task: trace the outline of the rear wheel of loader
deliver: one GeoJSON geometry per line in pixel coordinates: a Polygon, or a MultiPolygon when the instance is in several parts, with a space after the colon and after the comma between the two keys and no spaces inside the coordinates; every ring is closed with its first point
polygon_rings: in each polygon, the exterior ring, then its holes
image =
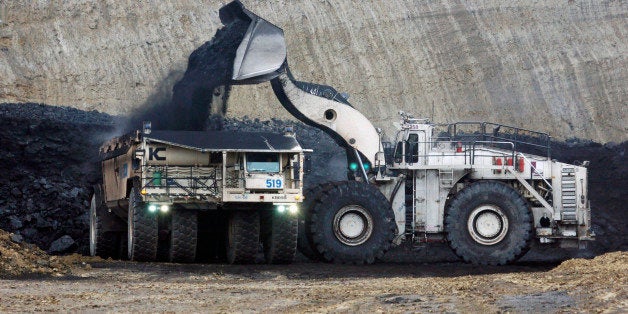
{"type": "Polygon", "coordinates": [[[266,263],[273,264],[287,264],[293,262],[297,248],[297,242],[298,220],[297,216],[289,213],[278,213],[274,211],[265,211],[262,216],[262,241],[266,263]]]}
{"type": "Polygon", "coordinates": [[[381,192],[371,185],[354,181],[334,182],[331,187],[322,192],[312,208],[310,232],[316,248],[326,261],[338,263],[370,264],[382,256],[390,247],[396,231],[391,205],[381,192]]]}
{"type": "Polygon", "coordinates": [[[128,258],[133,261],[155,261],[157,257],[158,243],[158,223],[156,214],[150,213],[147,209],[145,204],[141,200],[138,187],[134,186],[131,190],[129,198],[128,221],[128,258]]]}
{"type": "Polygon", "coordinates": [[[197,236],[198,223],[197,212],[193,210],[179,209],[175,209],[172,211],[170,237],[169,262],[187,263],[195,262],[198,237],[197,236]]]}
{"type": "Polygon", "coordinates": [[[90,256],[98,256],[103,258],[116,257],[118,252],[118,236],[116,232],[106,230],[105,225],[107,223],[106,219],[113,219],[118,218],[108,212],[103,202],[102,191],[99,185],[94,188],[94,194],[91,200],[90,211],[90,256]]]}
{"type": "Polygon", "coordinates": [[[227,240],[227,259],[229,263],[234,264],[254,263],[256,255],[258,251],[260,242],[260,219],[259,212],[250,210],[242,211],[233,211],[230,216],[228,221],[227,240]]]}
{"type": "Polygon", "coordinates": [[[532,220],[527,201],[513,188],[504,183],[483,181],[471,185],[461,191],[453,198],[448,207],[445,219],[445,229],[450,246],[456,254],[466,262],[481,265],[502,265],[513,262],[522,256],[529,250],[532,237],[532,220]]]}

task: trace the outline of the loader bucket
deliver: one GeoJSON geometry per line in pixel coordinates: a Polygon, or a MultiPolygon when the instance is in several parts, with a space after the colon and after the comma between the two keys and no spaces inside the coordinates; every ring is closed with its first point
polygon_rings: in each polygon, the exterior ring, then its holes
{"type": "Polygon", "coordinates": [[[236,84],[251,84],[258,83],[270,80],[283,73],[287,54],[287,50],[283,30],[246,9],[239,1],[234,1],[239,5],[241,10],[252,20],[245,35],[237,50],[233,66],[233,73],[232,78],[236,84]]]}

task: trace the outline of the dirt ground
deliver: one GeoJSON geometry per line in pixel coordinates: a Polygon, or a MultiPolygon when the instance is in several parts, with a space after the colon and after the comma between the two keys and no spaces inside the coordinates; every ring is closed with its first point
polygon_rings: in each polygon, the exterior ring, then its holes
{"type": "Polygon", "coordinates": [[[62,311],[201,312],[478,312],[486,313],[505,312],[628,312],[628,292],[626,275],[628,271],[628,252],[615,252],[599,256],[591,260],[575,259],[558,264],[521,263],[504,267],[479,267],[458,263],[414,264],[378,264],[367,266],[350,266],[303,262],[290,265],[251,265],[139,263],[118,261],[89,260],[90,264],[79,263],[70,257],[75,266],[69,274],[56,276],[42,275],[0,280],[0,312],[62,311]]]}

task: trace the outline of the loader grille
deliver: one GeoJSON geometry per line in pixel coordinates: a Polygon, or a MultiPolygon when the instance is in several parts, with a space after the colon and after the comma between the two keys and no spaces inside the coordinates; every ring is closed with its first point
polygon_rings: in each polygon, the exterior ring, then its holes
{"type": "Polygon", "coordinates": [[[561,185],[562,189],[561,198],[561,202],[563,207],[562,214],[562,219],[564,222],[575,221],[576,219],[576,182],[575,171],[573,167],[566,167],[562,169],[561,176],[561,185]]]}

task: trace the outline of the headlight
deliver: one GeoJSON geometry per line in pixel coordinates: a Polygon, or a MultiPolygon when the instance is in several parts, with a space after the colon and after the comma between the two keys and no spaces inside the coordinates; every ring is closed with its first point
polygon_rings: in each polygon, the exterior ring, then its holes
{"type": "Polygon", "coordinates": [[[149,205],[148,208],[149,212],[153,213],[157,211],[157,206],[155,205],[149,205]]]}
{"type": "Polygon", "coordinates": [[[289,206],[289,212],[292,214],[296,214],[298,212],[298,208],[296,204],[293,204],[289,206]]]}
{"type": "Polygon", "coordinates": [[[167,205],[161,205],[160,210],[163,213],[165,213],[169,211],[169,206],[167,205]]]}
{"type": "Polygon", "coordinates": [[[279,205],[277,206],[277,210],[280,214],[281,213],[285,212],[286,208],[284,205],[279,205]]]}

